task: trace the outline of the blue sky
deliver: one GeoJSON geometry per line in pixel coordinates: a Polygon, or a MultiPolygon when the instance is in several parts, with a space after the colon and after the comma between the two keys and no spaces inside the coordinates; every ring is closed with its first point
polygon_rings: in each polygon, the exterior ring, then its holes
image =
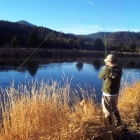
{"type": "Polygon", "coordinates": [[[132,31],[136,32],[140,31],[140,18],[139,20],[140,14],[140,0],[0,0],[0,20],[5,20],[15,22],[21,20],[25,20],[35,25],[49,28],[53,30],[59,31],[65,33],[84,34],[97,33],[95,32],[106,31],[112,32],[119,31],[132,31]]]}

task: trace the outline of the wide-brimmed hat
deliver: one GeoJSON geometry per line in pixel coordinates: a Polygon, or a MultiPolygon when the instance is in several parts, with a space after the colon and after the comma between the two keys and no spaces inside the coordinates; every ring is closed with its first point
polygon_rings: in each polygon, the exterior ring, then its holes
{"type": "Polygon", "coordinates": [[[109,54],[106,58],[105,60],[104,58],[104,62],[112,62],[117,60],[116,56],[113,54],[109,54]]]}

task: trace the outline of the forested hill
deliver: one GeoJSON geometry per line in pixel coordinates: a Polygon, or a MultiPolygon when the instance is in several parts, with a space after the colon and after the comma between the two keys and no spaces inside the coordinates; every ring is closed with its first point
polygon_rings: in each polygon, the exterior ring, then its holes
{"type": "Polygon", "coordinates": [[[53,30],[45,27],[37,26],[36,26],[25,21],[12,22],[0,20],[0,47],[6,46],[4,45],[6,44],[10,44],[12,48],[13,47],[16,48],[17,46],[20,47],[36,47],[40,44],[42,43],[42,44],[40,47],[45,48],[50,48],[63,47],[63,48],[67,46],[68,50],[70,48],[73,42],[77,40],[77,37],[72,37],[66,34],[59,32],[53,30]],[[45,42],[43,43],[41,42],[45,42]]]}
{"type": "Polygon", "coordinates": [[[140,50],[140,32],[125,32],[121,31],[115,32],[101,32],[85,35],[66,34],[61,32],[53,31],[55,30],[44,27],[36,26],[33,24],[29,23],[25,21],[12,22],[0,20],[0,47],[4,48],[2,47],[8,46],[5,44],[9,44],[9,46],[14,48],[21,47],[36,47],[40,44],[40,48],[44,48],[75,49],[100,50],[99,51],[105,50],[104,49],[104,41],[106,41],[106,45],[108,48],[108,50],[119,51],[128,51],[135,52],[140,50]]]}
{"type": "Polygon", "coordinates": [[[87,35],[78,35],[78,37],[80,37],[87,41],[92,41],[98,39],[96,38],[101,38],[102,40],[106,40],[108,45],[110,46],[113,45],[113,46],[119,44],[119,43],[123,43],[124,45],[128,46],[133,43],[135,43],[139,48],[140,46],[140,32],[136,32],[138,33],[134,32],[119,31],[117,32],[100,32],[87,35]]]}

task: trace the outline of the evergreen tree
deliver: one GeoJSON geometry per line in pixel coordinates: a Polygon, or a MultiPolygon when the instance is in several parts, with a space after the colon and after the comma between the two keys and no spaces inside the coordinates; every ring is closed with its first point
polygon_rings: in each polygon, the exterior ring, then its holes
{"type": "Polygon", "coordinates": [[[27,43],[29,47],[33,47],[36,48],[39,44],[39,39],[36,33],[34,32],[36,31],[32,31],[29,35],[28,38],[27,43]]]}
{"type": "Polygon", "coordinates": [[[116,51],[118,51],[122,52],[120,51],[124,50],[124,43],[122,41],[120,42],[119,43],[116,49],[118,50],[116,51]]]}
{"type": "Polygon", "coordinates": [[[11,44],[12,48],[16,48],[19,43],[19,39],[18,41],[17,36],[14,36],[12,40],[11,39],[11,44]]]}
{"type": "Polygon", "coordinates": [[[136,49],[137,47],[135,43],[131,43],[133,44],[130,44],[129,48],[130,47],[131,52],[136,52],[136,49]]]}
{"type": "Polygon", "coordinates": [[[97,38],[94,42],[94,47],[93,45],[94,49],[94,50],[101,51],[105,50],[104,49],[104,44],[102,40],[103,39],[97,38]]]}
{"type": "Polygon", "coordinates": [[[76,43],[78,47],[78,49],[80,49],[81,51],[83,44],[84,44],[83,39],[79,38],[76,40],[76,43]]]}

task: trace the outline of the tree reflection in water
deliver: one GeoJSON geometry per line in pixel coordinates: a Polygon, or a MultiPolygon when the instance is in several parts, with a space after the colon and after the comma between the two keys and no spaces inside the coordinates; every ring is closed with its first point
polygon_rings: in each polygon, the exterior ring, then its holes
{"type": "MultiPolygon", "coordinates": [[[[0,60],[0,71],[4,71],[4,70],[8,71],[12,69],[22,72],[23,71],[28,70],[28,71],[32,77],[33,76],[36,74],[39,67],[39,65],[46,65],[51,64],[55,62],[55,63],[59,63],[61,66],[61,63],[66,62],[75,62],[75,58],[74,60],[69,59],[71,60],[64,58],[63,60],[62,58],[57,60],[58,59],[36,59],[30,60],[25,63],[25,65],[23,65],[21,69],[17,70],[17,68],[24,62],[21,60],[14,60],[9,58],[8,60],[0,60]]],[[[84,65],[84,64],[88,64],[93,66],[95,70],[95,71],[99,71],[102,65],[103,66],[105,64],[103,60],[105,59],[103,58],[92,58],[88,60],[83,60],[85,59],[80,58],[81,59],[80,61],[76,61],[76,67],[79,72],[83,69],[84,65]]],[[[129,58],[125,57],[127,58],[119,58],[117,64],[123,68],[133,68],[140,69],[140,58],[129,58]]]]}
{"type": "Polygon", "coordinates": [[[135,63],[131,61],[128,63],[128,67],[130,68],[134,68],[135,67],[135,63]]]}
{"type": "Polygon", "coordinates": [[[27,65],[27,69],[31,76],[34,76],[36,74],[38,67],[38,62],[34,61],[28,61],[27,65]]]}
{"type": "Polygon", "coordinates": [[[92,63],[96,71],[97,70],[98,71],[102,65],[101,62],[101,60],[97,59],[95,61],[94,59],[92,63]]]}
{"type": "Polygon", "coordinates": [[[83,62],[78,62],[77,61],[76,66],[79,71],[81,71],[83,67],[83,62]]]}

